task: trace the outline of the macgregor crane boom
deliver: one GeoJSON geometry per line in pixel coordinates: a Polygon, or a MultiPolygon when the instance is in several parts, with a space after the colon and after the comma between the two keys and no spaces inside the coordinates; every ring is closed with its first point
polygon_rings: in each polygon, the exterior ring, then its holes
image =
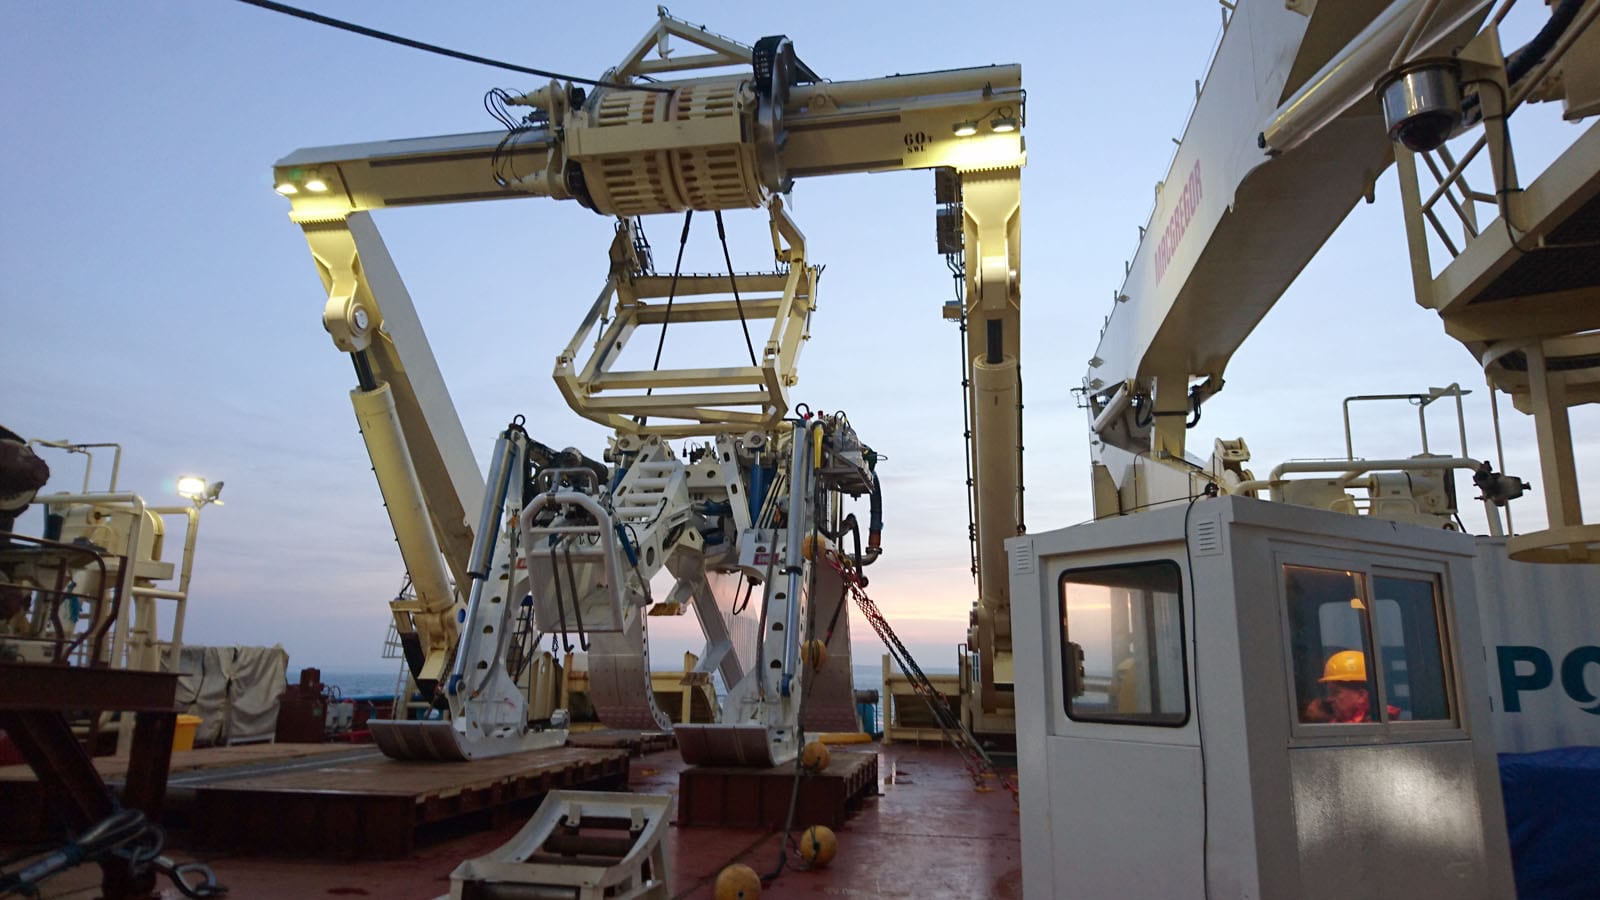
{"type": "MultiPolygon", "coordinates": [[[[1526,188],[1517,180],[1506,119],[1527,98],[1562,99],[1571,120],[1600,112],[1600,1],[1557,2],[1540,34],[1508,58],[1500,49],[1499,23],[1511,5],[1467,0],[1245,1],[1225,4],[1225,33],[1084,381],[1091,428],[1095,522],[1008,541],[1017,622],[1017,701],[1024,879],[1027,896],[1216,897],[1503,897],[1515,894],[1495,746],[1517,697],[1504,667],[1491,679],[1489,629],[1522,619],[1534,605],[1584,606],[1600,595],[1600,567],[1521,563],[1595,561],[1596,526],[1582,524],[1567,407],[1597,399],[1600,276],[1591,238],[1600,219],[1600,157],[1594,124],[1526,188]],[[1217,441],[1209,462],[1186,453],[1186,432],[1221,388],[1228,359],[1391,161],[1398,160],[1414,293],[1482,363],[1489,383],[1535,417],[1551,528],[1507,537],[1499,511],[1527,486],[1468,456],[1464,424],[1458,454],[1424,452],[1406,459],[1359,459],[1347,435],[1344,458],[1286,463],[1257,480],[1244,439],[1217,441]],[[1491,535],[1460,534],[1453,472],[1467,469],[1485,502],[1491,535]],[[1467,186],[1465,168],[1486,148],[1493,192],[1467,186]],[[1457,157],[1444,142],[1481,124],[1485,136],[1457,157]],[[1429,256],[1441,245],[1451,259],[1436,273],[1429,256]],[[1499,219],[1480,223],[1478,205],[1491,206],[1499,219]]],[[[1382,397],[1426,405],[1465,393],[1454,387],[1382,397]]],[[[1592,714],[1574,706],[1559,735],[1593,735],[1592,714]]],[[[1567,654],[1578,681],[1593,646],[1567,654]]],[[[1592,643],[1593,635],[1562,635],[1561,642],[1592,643]]]]}

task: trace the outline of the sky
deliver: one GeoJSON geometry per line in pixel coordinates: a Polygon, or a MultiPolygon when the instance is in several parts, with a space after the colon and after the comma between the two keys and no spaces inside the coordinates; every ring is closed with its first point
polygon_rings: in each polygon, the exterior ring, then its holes
{"type": "MultiPolygon", "coordinates": [[[[186,642],[285,646],[294,669],[385,670],[380,648],[403,569],[348,401],[354,374],[320,325],[324,294],[303,239],[272,188],[271,163],[298,148],[494,129],[480,99],[490,86],[530,90],[538,80],[384,44],[232,2],[10,2],[0,5],[0,115],[9,135],[0,148],[0,423],[29,437],[122,443],[121,487],[167,503],[181,473],[225,480],[224,505],[203,513],[186,642]]],[[[826,2],[776,7],[681,2],[671,13],[746,43],[781,32],[816,72],[835,81],[997,63],[1020,62],[1028,95],[1023,205],[1023,350],[1027,527],[1036,532],[1090,520],[1088,423],[1072,392],[1084,374],[1221,29],[1217,3],[1169,0],[1136,4],[1026,4],[990,21],[973,19],[970,4],[899,5],[826,2]]],[[[803,180],[789,205],[824,273],[794,400],[843,411],[884,459],[885,555],[872,569],[871,593],[926,670],[953,669],[975,587],[968,572],[958,333],[939,313],[953,286],[934,244],[932,175],[922,172],[803,180]]],[[[510,417],[525,414],[535,439],[600,454],[606,433],[566,410],[549,372],[604,279],[612,222],[571,203],[534,199],[378,212],[375,219],[406,281],[480,464],[510,417]]],[[[1394,171],[1389,171],[1236,354],[1189,447],[1205,457],[1215,437],[1246,437],[1258,474],[1287,459],[1342,456],[1341,400],[1348,395],[1418,391],[1455,382],[1467,387],[1469,449],[1479,459],[1495,456],[1482,370],[1412,298],[1394,171]]],[[[567,17],[504,4],[304,2],[309,9],[468,52],[591,78],[616,64],[655,20],[654,3],[598,1],[567,17]]],[[[1372,458],[1417,453],[1415,410],[1399,404],[1357,410],[1355,452],[1372,458]]],[[[1530,177],[1580,133],[1553,109],[1531,109],[1516,118],[1518,163],[1530,177]]],[[[735,268],[771,267],[764,213],[726,214],[735,268]]],[[[1540,482],[1531,422],[1501,402],[1507,471],[1540,482]]],[[[1574,410],[1574,436],[1585,498],[1599,503],[1600,413],[1574,410]]],[[[698,632],[691,618],[650,620],[657,665],[673,665],[698,632]]],[[[698,217],[684,270],[724,270],[710,217],[698,217]]],[[[661,269],[669,268],[681,219],[646,221],[661,269]]],[[[81,488],[82,460],[52,453],[49,492],[81,488]]],[[[706,365],[736,364],[743,346],[726,343],[675,347],[706,365]]],[[[1508,47],[1531,35],[1545,7],[1524,2],[1509,21],[1508,47]]],[[[1513,507],[1519,532],[1545,524],[1537,491],[1513,507]]],[[[874,665],[882,649],[856,618],[856,664],[874,665]]],[[[1430,421],[1434,443],[1455,446],[1453,412],[1430,421]]],[[[1477,532],[1484,523],[1463,483],[1464,520],[1477,532]]],[[[110,468],[97,457],[96,488],[110,468]]]]}

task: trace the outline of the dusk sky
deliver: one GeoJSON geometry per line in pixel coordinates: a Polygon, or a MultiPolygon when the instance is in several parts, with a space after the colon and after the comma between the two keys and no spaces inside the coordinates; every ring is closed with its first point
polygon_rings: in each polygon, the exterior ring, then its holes
{"type": "MultiPolygon", "coordinates": [[[[187,642],[285,646],[295,669],[387,670],[378,653],[403,568],[350,408],[351,366],[320,326],[324,294],[304,240],[272,186],[271,163],[298,148],[494,129],[480,101],[488,87],[531,90],[540,80],[395,47],[232,2],[11,2],[0,5],[0,117],[8,131],[0,152],[0,423],[29,437],[123,443],[121,487],[167,503],[181,473],[226,480],[225,506],[204,512],[187,642]]],[[[1222,13],[1213,1],[1024,5],[984,20],[971,4],[759,4],[675,3],[671,13],[746,43],[782,32],[815,71],[834,81],[1017,61],[1028,92],[1023,208],[1023,295],[1027,527],[1036,532],[1089,520],[1087,421],[1074,396],[1167,167],[1219,32],[1222,13]]],[[[863,440],[881,452],[886,528],[870,591],[926,669],[953,669],[975,587],[968,573],[958,334],[939,314],[953,287],[934,243],[933,175],[922,172],[803,180],[790,207],[824,273],[794,400],[848,413],[863,440]]],[[[421,317],[480,464],[508,419],[522,413],[535,439],[600,455],[605,432],[566,409],[549,373],[605,278],[612,221],[571,203],[530,200],[376,212],[375,217],[421,317]]],[[[1340,400],[1354,394],[1420,391],[1457,381],[1466,387],[1472,455],[1494,458],[1488,399],[1478,365],[1412,297],[1394,171],[1379,179],[1376,204],[1361,204],[1238,353],[1189,446],[1205,458],[1215,437],[1246,437],[1260,476],[1285,459],[1343,456],[1340,400]]],[[[533,4],[304,2],[308,9],[484,56],[593,78],[617,63],[655,20],[654,3],[594,3],[557,10],[533,4]]],[[[1359,411],[1356,454],[1379,458],[1417,453],[1415,410],[1401,404],[1359,411]]],[[[1552,106],[1516,115],[1516,157],[1527,180],[1579,134],[1552,106]]],[[[764,212],[726,214],[735,268],[772,267],[764,212]]],[[[1591,405],[1572,414],[1585,499],[1600,504],[1600,413],[1591,405]]],[[[1532,424],[1502,399],[1507,471],[1540,484],[1532,424]]],[[[658,665],[673,665],[698,629],[691,617],[649,621],[658,665]]],[[[711,216],[696,216],[684,270],[724,270],[711,216]]],[[[646,220],[659,268],[669,272],[682,217],[646,220]]],[[[743,343],[682,344],[668,348],[709,365],[738,364],[743,343]]],[[[49,452],[53,492],[81,487],[82,459],[49,452]]],[[[1522,43],[1546,13],[1542,3],[1519,4],[1506,45],[1522,43]]],[[[1538,491],[1512,507],[1520,532],[1545,524],[1538,491]]],[[[858,618],[856,664],[875,664],[882,650],[858,618]]],[[[1469,529],[1484,530],[1466,478],[1457,482],[1469,529]]],[[[1441,408],[1430,435],[1453,449],[1454,415],[1441,408]]],[[[110,467],[96,458],[97,487],[110,467]]]]}

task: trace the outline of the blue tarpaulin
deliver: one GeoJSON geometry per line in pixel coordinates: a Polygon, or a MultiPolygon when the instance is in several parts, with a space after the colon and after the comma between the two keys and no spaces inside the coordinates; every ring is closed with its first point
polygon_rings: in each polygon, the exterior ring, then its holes
{"type": "Polygon", "coordinates": [[[1499,763],[1515,878],[1519,900],[1593,900],[1600,897],[1600,747],[1569,747],[1530,753],[1499,755],[1499,763]]]}

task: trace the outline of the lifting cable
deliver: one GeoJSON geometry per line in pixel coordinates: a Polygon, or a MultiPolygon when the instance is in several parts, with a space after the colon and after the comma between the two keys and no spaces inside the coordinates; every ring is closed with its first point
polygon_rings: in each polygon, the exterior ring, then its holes
{"type": "MultiPolygon", "coordinates": [[[[681,273],[681,268],[692,218],[693,208],[685,209],[685,216],[673,272],[669,286],[669,291],[657,347],[651,371],[658,371],[666,334],[671,318],[676,290],[681,273]]],[[[637,425],[644,426],[649,416],[641,415],[634,418],[637,425]]],[[[652,396],[654,387],[647,388],[645,396],[652,396]]]]}
{"type": "MultiPolygon", "coordinates": [[[[658,371],[667,330],[670,323],[676,290],[680,278],[682,263],[692,220],[693,208],[686,209],[674,268],[669,288],[664,316],[652,367],[652,371],[658,371]]],[[[653,390],[652,388],[646,391],[648,397],[653,390]]]]}
{"type": "MultiPolygon", "coordinates": [[[[563,541],[565,557],[565,566],[568,578],[570,591],[573,601],[574,611],[581,650],[587,652],[590,648],[590,642],[585,630],[581,613],[581,598],[571,558],[571,541],[563,541]]],[[[555,576],[559,581],[559,573],[555,576]]]]}
{"type": "MultiPolygon", "coordinates": [[[[659,369],[667,328],[670,323],[677,285],[681,275],[682,262],[694,209],[685,210],[685,218],[667,300],[667,304],[652,366],[652,372],[659,369]]],[[[752,367],[759,367],[755,352],[732,263],[723,220],[720,209],[714,211],[718,235],[728,272],[730,284],[752,367]]]]}
{"type": "MultiPolygon", "coordinates": [[[[549,548],[552,573],[556,597],[556,604],[562,644],[565,653],[570,654],[574,648],[570,642],[565,613],[565,606],[562,593],[562,585],[558,563],[556,543],[551,543],[549,548]]],[[[577,597],[574,601],[576,606],[577,597]]]]}
{"type": "Polygon", "coordinates": [[[732,292],[749,353],[752,367],[759,368],[744,311],[739,293],[737,279],[734,273],[722,217],[721,209],[714,211],[717,230],[729,276],[732,292]]]}
{"type": "MultiPolygon", "coordinates": [[[[823,557],[837,573],[856,602],[857,606],[908,678],[916,692],[926,703],[945,739],[957,749],[975,785],[983,789],[985,777],[995,777],[1016,800],[1019,792],[1014,782],[1000,775],[988,754],[951,709],[946,698],[931,682],[917,664],[884,617],[862,588],[856,570],[845,565],[835,554],[829,553],[823,557]]],[[[886,707],[890,698],[884,697],[886,707]]]]}
{"type": "Polygon", "coordinates": [[[577,83],[623,90],[636,90],[669,93],[675,88],[645,84],[630,84],[577,77],[540,69],[522,66],[454,50],[360,25],[269,0],[238,0],[245,4],[364,36],[464,61],[498,68],[525,74],[577,83]]]}

